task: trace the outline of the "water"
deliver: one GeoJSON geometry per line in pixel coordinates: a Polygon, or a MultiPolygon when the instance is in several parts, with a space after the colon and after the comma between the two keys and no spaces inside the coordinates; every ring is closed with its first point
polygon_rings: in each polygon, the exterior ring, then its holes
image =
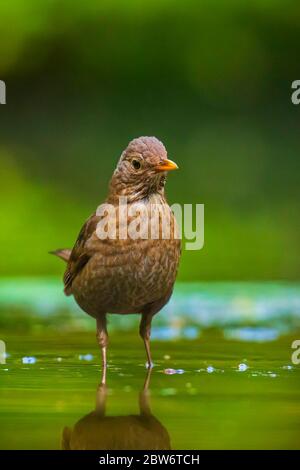
{"type": "Polygon", "coordinates": [[[142,392],[147,373],[143,348],[136,334],[120,335],[115,333],[111,336],[107,393],[98,388],[101,377],[99,355],[92,333],[75,333],[21,335],[5,334],[5,339],[10,356],[0,367],[1,381],[0,404],[1,416],[0,447],[6,449],[109,448],[163,448],[182,449],[247,448],[300,448],[300,366],[291,365],[290,358],[292,337],[287,336],[271,343],[249,343],[225,340],[219,331],[203,334],[201,340],[153,341],[152,347],[155,365],[150,377],[149,394],[142,392]],[[23,357],[33,357],[35,361],[25,364],[21,361],[23,357]],[[139,408],[143,394],[145,404],[139,408]],[[169,374],[170,368],[176,372],[169,374]]]}
{"type": "Polygon", "coordinates": [[[276,283],[226,283],[178,285],[171,303],[154,319],[152,349],[155,366],[150,375],[145,367],[145,355],[142,343],[138,335],[138,316],[112,316],[109,323],[110,341],[108,359],[107,389],[99,387],[101,377],[100,354],[96,344],[94,321],[80,311],[71,299],[63,296],[60,281],[55,279],[1,280],[0,285],[0,353],[3,362],[0,366],[0,449],[58,449],[62,448],[129,449],[135,448],[152,449],[168,448],[177,449],[300,449],[300,366],[292,363],[292,342],[300,338],[300,288],[298,284],[276,283]]]}
{"type": "MultiPolygon", "coordinates": [[[[266,282],[262,283],[248,282],[217,282],[213,283],[176,283],[174,293],[170,301],[156,318],[153,327],[153,336],[159,339],[193,338],[197,337],[201,330],[214,327],[226,330],[229,336],[234,336],[238,339],[263,341],[276,339],[282,334],[300,328],[300,285],[296,283],[278,282],[266,282]]],[[[94,321],[80,310],[73,298],[63,295],[62,280],[55,278],[21,278],[19,279],[0,279],[0,329],[6,329],[11,326],[15,327],[17,317],[19,326],[32,326],[36,328],[42,326],[57,328],[58,324],[67,329],[94,330],[94,321]]],[[[115,316],[111,317],[110,329],[124,330],[135,328],[137,320],[135,316],[115,316]]]]}

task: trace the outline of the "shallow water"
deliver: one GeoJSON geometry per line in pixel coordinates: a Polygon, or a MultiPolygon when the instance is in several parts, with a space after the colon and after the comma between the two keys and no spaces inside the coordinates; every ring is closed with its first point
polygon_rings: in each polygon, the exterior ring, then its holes
{"type": "Polygon", "coordinates": [[[269,342],[248,342],[225,338],[222,330],[208,330],[196,339],[151,342],[155,366],[151,373],[149,393],[141,393],[147,373],[143,346],[136,332],[112,333],[110,341],[107,395],[98,385],[101,375],[99,352],[92,332],[73,333],[61,331],[55,333],[46,331],[15,334],[3,331],[0,337],[5,341],[8,355],[5,364],[0,364],[0,414],[1,418],[0,447],[4,449],[117,448],[169,448],[175,449],[272,448],[292,449],[300,448],[300,366],[291,365],[291,344],[300,334],[294,333],[269,342]]]}

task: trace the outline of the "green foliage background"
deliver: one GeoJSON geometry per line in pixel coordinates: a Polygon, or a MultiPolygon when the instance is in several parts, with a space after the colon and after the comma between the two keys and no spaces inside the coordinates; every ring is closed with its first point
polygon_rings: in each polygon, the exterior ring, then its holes
{"type": "Polygon", "coordinates": [[[46,253],[51,249],[72,245],[82,223],[105,196],[109,178],[122,150],[131,138],[141,135],[155,135],[166,144],[170,157],[180,165],[180,172],[171,175],[168,182],[169,202],[205,203],[205,247],[201,252],[184,252],[180,273],[180,280],[251,279],[298,279],[300,272],[299,260],[299,124],[300,108],[291,104],[291,82],[300,78],[300,10],[297,0],[255,0],[248,2],[233,0],[172,1],[168,0],[91,0],[87,2],[66,0],[11,0],[0,4],[0,78],[7,84],[7,104],[0,107],[0,214],[0,242],[2,249],[0,276],[61,274],[63,265],[46,253]]]}

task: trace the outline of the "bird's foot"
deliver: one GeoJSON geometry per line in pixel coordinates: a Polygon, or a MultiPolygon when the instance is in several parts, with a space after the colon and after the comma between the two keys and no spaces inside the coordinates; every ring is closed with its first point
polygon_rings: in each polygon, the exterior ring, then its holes
{"type": "Polygon", "coordinates": [[[145,365],[146,369],[152,369],[154,367],[154,363],[151,361],[147,361],[145,365]]]}

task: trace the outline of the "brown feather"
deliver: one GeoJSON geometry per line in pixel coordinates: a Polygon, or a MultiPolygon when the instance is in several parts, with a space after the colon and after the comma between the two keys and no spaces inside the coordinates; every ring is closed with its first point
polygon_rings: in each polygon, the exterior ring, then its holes
{"type": "Polygon", "coordinates": [[[63,278],[65,287],[64,291],[66,295],[72,295],[72,284],[74,280],[89,260],[92,254],[87,247],[87,243],[89,239],[94,232],[96,228],[99,219],[94,213],[85,223],[80,231],[77,239],[74,246],[69,258],[67,267],[63,278]]]}
{"type": "Polygon", "coordinates": [[[56,249],[58,250],[50,251],[49,254],[52,254],[62,259],[67,262],[69,260],[71,253],[72,250],[70,249],[56,249]]]}

